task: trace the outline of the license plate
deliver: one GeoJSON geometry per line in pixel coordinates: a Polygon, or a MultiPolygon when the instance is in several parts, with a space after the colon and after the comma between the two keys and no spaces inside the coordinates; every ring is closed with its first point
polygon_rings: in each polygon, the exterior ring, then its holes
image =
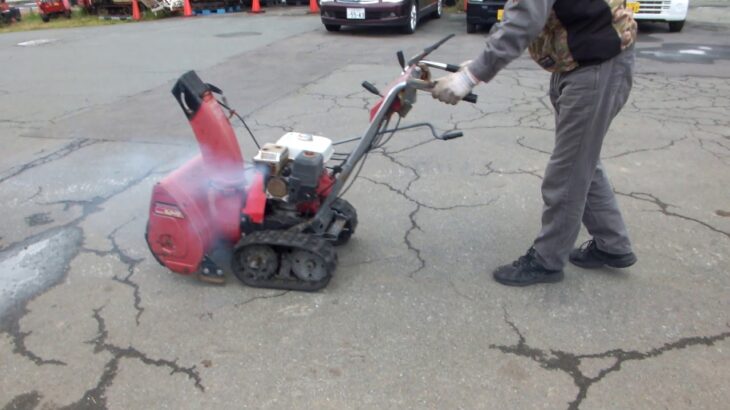
{"type": "Polygon", "coordinates": [[[365,9],[363,8],[347,8],[346,11],[346,15],[347,19],[365,19],[365,9]]]}
{"type": "Polygon", "coordinates": [[[640,9],[640,3],[636,2],[628,2],[626,5],[627,8],[633,11],[633,13],[638,13],[640,9]]]}
{"type": "Polygon", "coordinates": [[[498,9],[497,14],[497,21],[502,21],[503,17],[504,11],[503,9],[498,9]]]}

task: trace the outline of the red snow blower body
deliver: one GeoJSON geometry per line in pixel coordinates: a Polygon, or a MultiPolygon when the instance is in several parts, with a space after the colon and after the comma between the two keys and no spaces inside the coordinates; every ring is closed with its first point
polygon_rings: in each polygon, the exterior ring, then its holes
{"type": "MultiPolygon", "coordinates": [[[[227,106],[216,99],[219,89],[203,82],[192,70],[177,80],[172,92],[189,121],[202,152],[153,186],[146,237],[151,252],[162,265],[179,274],[198,274],[202,278],[228,270],[228,263],[216,263],[211,256],[216,249],[230,249],[230,269],[245,284],[256,287],[314,291],[327,285],[336,267],[337,257],[334,246],[347,242],[357,227],[357,214],[353,206],[340,197],[356,165],[361,162],[369,151],[384,144],[382,135],[395,133],[399,128],[386,129],[388,121],[394,113],[404,116],[415,102],[416,90],[432,88],[428,66],[455,71],[458,67],[421,60],[451,36],[431,46],[406,63],[401,52],[399,56],[402,73],[371,111],[370,123],[364,136],[341,142],[358,142],[349,154],[335,154],[333,141],[323,137],[297,133],[287,133],[274,144],[268,143],[261,147],[249,167],[245,165],[235,133],[224,110],[227,106]]],[[[460,132],[452,131],[438,136],[431,126],[434,137],[444,140],[461,136],[460,132]]],[[[365,81],[362,86],[380,96],[375,87],[365,81]]],[[[430,126],[426,123],[403,127],[430,126]]],[[[468,100],[475,101],[475,96],[470,95],[468,100]]]]}

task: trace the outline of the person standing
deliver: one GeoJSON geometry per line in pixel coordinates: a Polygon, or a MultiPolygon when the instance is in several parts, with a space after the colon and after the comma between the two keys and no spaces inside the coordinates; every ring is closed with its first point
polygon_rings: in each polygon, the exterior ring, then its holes
{"type": "Polygon", "coordinates": [[[463,64],[459,71],[438,79],[432,91],[433,97],[445,103],[456,104],[480,82],[488,82],[503,68],[528,48],[531,56],[540,66],[552,73],[549,94],[555,113],[555,145],[546,169],[542,185],[543,209],[541,230],[526,254],[510,264],[499,266],[493,273],[494,280],[504,285],[523,286],[539,283],[560,282],[563,278],[563,268],[567,261],[585,268],[599,268],[605,265],[621,268],[633,265],[636,261],[621,213],[600,158],[602,143],[612,121],[627,101],[632,85],[634,58],[633,45],[636,39],[637,25],[624,0],[509,0],[505,5],[503,21],[495,26],[487,39],[485,48],[476,58],[463,64]],[[582,221],[593,239],[573,250],[582,221]]]}
{"type": "Polygon", "coordinates": [[[21,20],[21,14],[19,9],[14,7],[10,7],[6,2],[6,0],[0,0],[0,17],[4,23],[11,23],[16,22],[21,20]]]}

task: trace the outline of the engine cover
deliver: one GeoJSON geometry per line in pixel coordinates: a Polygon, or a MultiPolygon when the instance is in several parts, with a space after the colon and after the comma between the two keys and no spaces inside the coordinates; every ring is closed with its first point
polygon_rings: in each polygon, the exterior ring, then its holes
{"type": "Polygon", "coordinates": [[[276,145],[287,147],[290,158],[296,158],[302,151],[308,151],[321,154],[324,162],[329,161],[334,151],[333,145],[331,140],[325,137],[302,133],[293,132],[289,132],[285,134],[277,141],[276,145]]]}

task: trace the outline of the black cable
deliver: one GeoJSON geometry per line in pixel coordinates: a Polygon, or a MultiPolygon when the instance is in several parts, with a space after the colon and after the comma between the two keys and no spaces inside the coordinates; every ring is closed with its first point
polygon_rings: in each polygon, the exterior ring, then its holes
{"type": "MultiPolygon", "coordinates": [[[[367,149],[361,161],[357,170],[350,179],[349,183],[341,192],[336,198],[340,198],[344,196],[354,184],[359,175],[364,167],[364,165],[371,150],[380,146],[380,140],[382,140],[382,135],[384,135],[384,131],[378,131],[375,136],[381,136],[381,137],[373,140],[370,145],[367,149]]],[[[386,122],[381,128],[387,128],[390,121],[390,117],[386,122]]],[[[398,121],[400,123],[400,117],[398,121]]]]}
{"type": "Polygon", "coordinates": [[[347,192],[354,184],[354,183],[359,176],[360,173],[364,167],[364,164],[369,154],[369,152],[370,151],[366,152],[361,161],[358,169],[350,181],[347,187],[343,189],[341,193],[336,197],[338,198],[342,198],[347,192]]]}
{"type": "Polygon", "coordinates": [[[380,148],[387,144],[395,134],[398,131],[403,129],[405,128],[399,128],[400,120],[401,122],[402,117],[399,117],[394,128],[392,130],[384,130],[380,132],[384,135],[389,132],[391,132],[391,134],[381,143],[380,143],[376,146],[373,148],[380,148]]]}
{"type": "Polygon", "coordinates": [[[234,115],[239,119],[246,129],[254,142],[258,149],[261,149],[261,147],[254,135],[246,123],[242,116],[239,115],[235,110],[231,108],[226,104],[221,101],[216,99],[216,100],[223,108],[227,109],[230,113],[234,115]]]}
{"type": "MultiPolygon", "coordinates": [[[[371,142],[370,146],[367,149],[368,152],[372,149],[377,147],[382,139],[383,131],[383,130],[388,128],[391,118],[390,116],[385,123],[381,125],[375,135],[375,137],[371,142]]],[[[399,120],[400,122],[400,117],[399,120]]]]}
{"type": "MultiPolygon", "coordinates": [[[[426,127],[430,128],[432,134],[436,139],[441,139],[439,135],[436,132],[435,128],[429,123],[420,123],[412,124],[407,126],[399,127],[400,119],[399,118],[395,128],[391,129],[387,129],[379,131],[376,135],[378,135],[391,132],[392,133],[399,131],[420,127],[426,127]]],[[[333,142],[332,145],[338,145],[351,142],[362,139],[362,136],[358,137],[354,137],[339,141],[333,142]]],[[[386,141],[387,143],[393,135],[391,135],[386,141]]],[[[383,145],[382,143],[378,146],[383,145]]]]}

